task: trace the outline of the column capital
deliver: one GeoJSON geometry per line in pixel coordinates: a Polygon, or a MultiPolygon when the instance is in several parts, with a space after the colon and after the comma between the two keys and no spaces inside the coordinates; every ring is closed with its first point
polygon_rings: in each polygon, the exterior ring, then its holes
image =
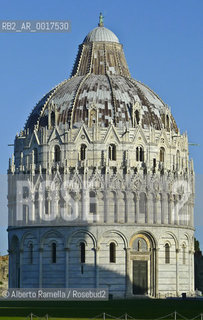
{"type": "Polygon", "coordinates": [[[95,247],[92,249],[96,252],[97,252],[101,249],[100,248],[99,246],[95,247]]]}

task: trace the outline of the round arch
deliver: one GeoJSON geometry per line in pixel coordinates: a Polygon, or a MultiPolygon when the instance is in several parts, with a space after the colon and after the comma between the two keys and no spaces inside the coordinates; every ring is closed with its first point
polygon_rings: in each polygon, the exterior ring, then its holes
{"type": "Polygon", "coordinates": [[[147,237],[148,244],[150,240],[152,244],[153,249],[158,247],[158,243],[154,235],[150,232],[143,230],[141,230],[137,232],[132,235],[129,241],[129,247],[131,247],[133,242],[137,237],[141,237],[145,236],[146,237],[145,240],[147,237]]]}
{"type": "Polygon", "coordinates": [[[40,248],[42,249],[44,245],[44,241],[48,238],[49,235],[54,235],[55,237],[63,239],[63,243],[65,243],[64,238],[64,237],[59,231],[53,230],[49,230],[43,234],[40,240],[40,248]]]}
{"type": "MultiPolygon", "coordinates": [[[[103,238],[105,238],[105,234],[109,234],[111,233],[119,235],[122,239],[124,243],[124,247],[126,250],[128,242],[125,236],[124,235],[124,234],[117,230],[107,230],[109,231],[105,231],[99,239],[98,242],[99,246],[103,238]]],[[[113,239],[112,241],[114,241],[113,239]]]]}
{"type": "Polygon", "coordinates": [[[20,248],[22,251],[24,247],[24,243],[27,237],[29,236],[33,237],[31,238],[36,240],[37,238],[36,237],[32,232],[28,231],[29,232],[25,232],[21,238],[20,243],[20,248]]]}
{"type": "Polygon", "coordinates": [[[66,241],[66,247],[69,248],[70,246],[71,241],[76,234],[81,233],[87,234],[92,240],[94,248],[98,247],[97,246],[97,241],[94,235],[90,232],[86,230],[82,229],[81,230],[77,230],[72,233],[68,238],[66,241]]]}

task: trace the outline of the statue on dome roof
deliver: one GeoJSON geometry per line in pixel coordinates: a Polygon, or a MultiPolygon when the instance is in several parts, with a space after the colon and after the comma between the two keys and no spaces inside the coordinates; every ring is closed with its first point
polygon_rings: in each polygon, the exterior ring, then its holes
{"type": "Polygon", "coordinates": [[[100,27],[103,27],[104,26],[103,21],[104,17],[100,11],[99,22],[98,26],[100,27]]]}

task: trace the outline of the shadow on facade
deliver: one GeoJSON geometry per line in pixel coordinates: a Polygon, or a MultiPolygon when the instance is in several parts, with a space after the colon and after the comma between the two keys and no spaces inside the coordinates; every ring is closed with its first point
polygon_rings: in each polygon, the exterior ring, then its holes
{"type": "Polygon", "coordinates": [[[37,227],[29,228],[29,231],[25,228],[18,229],[17,233],[13,230],[9,232],[10,240],[10,255],[9,288],[16,288],[105,288],[109,290],[110,297],[126,297],[136,295],[145,295],[156,296],[156,280],[155,265],[156,257],[155,242],[149,233],[145,232],[134,233],[129,242],[118,228],[109,226],[102,227],[94,225],[89,227],[81,226],[61,226],[57,228],[45,227],[37,227]]]}

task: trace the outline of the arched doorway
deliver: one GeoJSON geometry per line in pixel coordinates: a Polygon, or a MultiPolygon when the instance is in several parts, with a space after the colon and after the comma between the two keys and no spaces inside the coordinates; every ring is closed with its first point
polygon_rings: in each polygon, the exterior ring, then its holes
{"type": "Polygon", "coordinates": [[[130,243],[130,274],[132,295],[145,295],[156,296],[156,277],[155,273],[156,265],[156,258],[155,243],[153,238],[149,234],[145,233],[138,233],[131,238],[130,243]]]}
{"type": "Polygon", "coordinates": [[[9,287],[14,288],[20,288],[20,281],[21,283],[20,274],[20,250],[19,241],[17,237],[17,236],[14,235],[12,238],[10,248],[10,259],[9,274],[10,272],[9,278],[9,287]]]}

